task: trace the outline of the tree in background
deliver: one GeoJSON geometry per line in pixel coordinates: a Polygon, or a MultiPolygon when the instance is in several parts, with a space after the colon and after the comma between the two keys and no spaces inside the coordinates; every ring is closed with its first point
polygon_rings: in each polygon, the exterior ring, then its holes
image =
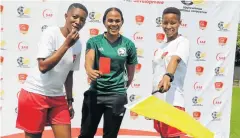
{"type": "Polygon", "coordinates": [[[238,24],[238,28],[237,41],[237,47],[240,47],[240,24],[238,24]]]}
{"type": "Polygon", "coordinates": [[[235,66],[240,66],[240,23],[238,26],[238,31],[237,40],[237,44],[235,58],[235,66]]]}

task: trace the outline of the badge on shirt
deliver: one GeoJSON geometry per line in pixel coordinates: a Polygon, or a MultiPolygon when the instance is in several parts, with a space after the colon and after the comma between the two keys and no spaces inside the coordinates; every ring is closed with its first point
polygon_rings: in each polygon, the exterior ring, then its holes
{"type": "Polygon", "coordinates": [[[162,59],[166,57],[168,53],[169,52],[164,52],[161,57],[162,59]]]}
{"type": "Polygon", "coordinates": [[[118,55],[121,56],[127,56],[126,52],[126,48],[122,47],[123,48],[119,48],[117,51],[118,55]]]}

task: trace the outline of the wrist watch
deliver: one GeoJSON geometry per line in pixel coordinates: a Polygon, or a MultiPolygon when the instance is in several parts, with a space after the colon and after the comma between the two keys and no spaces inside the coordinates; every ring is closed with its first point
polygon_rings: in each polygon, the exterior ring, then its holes
{"type": "Polygon", "coordinates": [[[69,98],[68,100],[67,98],[67,102],[74,102],[74,99],[73,98],[69,98]]]}
{"type": "Polygon", "coordinates": [[[165,73],[164,75],[168,76],[170,79],[170,81],[171,83],[174,79],[174,75],[171,73],[165,73]]]}

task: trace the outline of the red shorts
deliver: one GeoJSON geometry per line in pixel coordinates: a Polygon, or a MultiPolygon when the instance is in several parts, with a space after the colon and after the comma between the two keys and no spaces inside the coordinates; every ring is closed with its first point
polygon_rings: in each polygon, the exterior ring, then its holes
{"type": "MultiPolygon", "coordinates": [[[[157,132],[158,132],[165,138],[173,137],[182,136],[187,135],[176,128],[173,127],[166,124],[162,122],[160,122],[156,120],[154,120],[154,127],[157,132]]],[[[179,108],[177,109],[181,110],[185,111],[185,108],[177,106],[174,107],[179,108]]]]}
{"type": "Polygon", "coordinates": [[[16,124],[16,127],[25,131],[33,134],[35,133],[39,133],[43,132],[44,128],[47,124],[70,124],[70,116],[67,103],[65,96],[50,97],[26,91],[26,90],[22,89],[19,95],[18,102],[18,112],[16,124]]]}

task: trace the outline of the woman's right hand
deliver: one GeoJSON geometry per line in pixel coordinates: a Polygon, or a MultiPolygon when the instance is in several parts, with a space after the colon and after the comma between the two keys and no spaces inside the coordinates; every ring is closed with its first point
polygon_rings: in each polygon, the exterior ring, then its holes
{"type": "Polygon", "coordinates": [[[87,74],[89,78],[91,81],[95,81],[96,79],[101,77],[102,75],[102,73],[100,71],[91,69],[88,69],[87,72],[87,74]]]}
{"type": "Polygon", "coordinates": [[[79,33],[77,29],[73,27],[71,31],[67,36],[65,41],[64,42],[65,45],[69,47],[73,46],[75,43],[79,38],[79,33]]]}

